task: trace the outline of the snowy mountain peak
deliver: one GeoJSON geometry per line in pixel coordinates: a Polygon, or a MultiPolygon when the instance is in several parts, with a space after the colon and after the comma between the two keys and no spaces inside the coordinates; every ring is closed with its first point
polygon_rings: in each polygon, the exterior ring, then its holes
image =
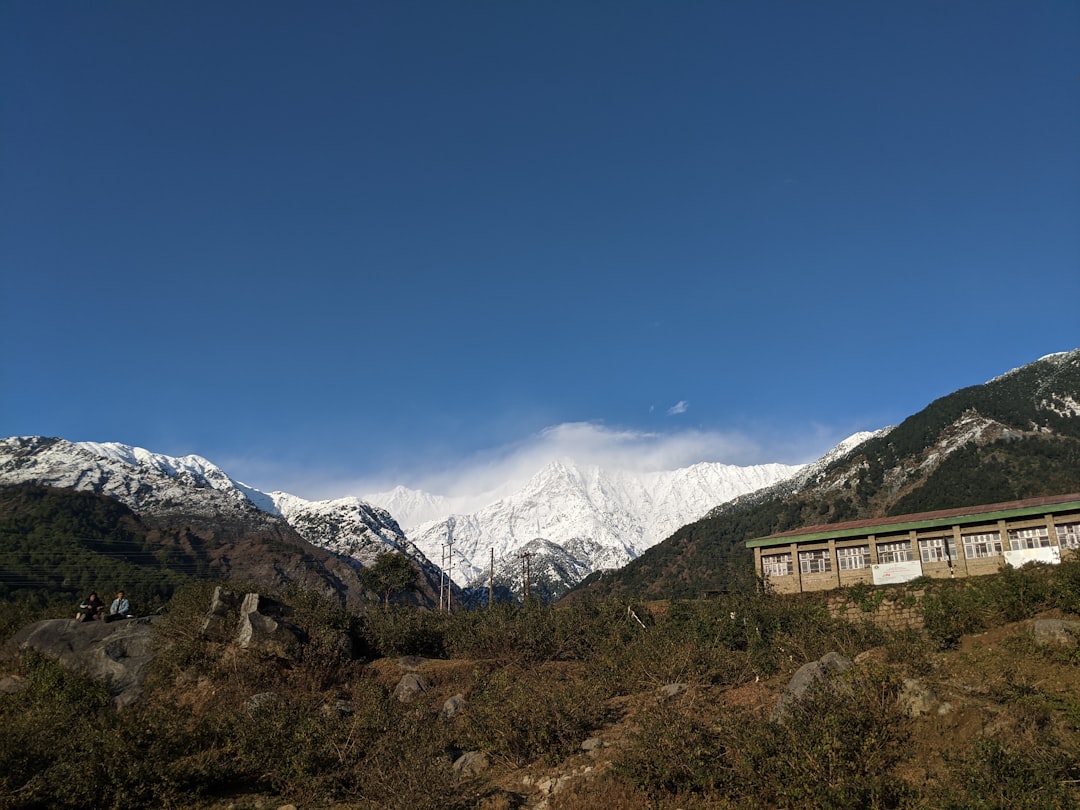
{"type": "Polygon", "coordinates": [[[557,567],[576,578],[562,583],[563,590],[594,570],[621,566],[684,525],[699,518],[719,504],[797,474],[801,466],[771,464],[741,467],[716,463],[701,463],[677,470],[648,473],[606,470],[594,465],[578,465],[571,459],[561,458],[548,463],[513,494],[470,514],[458,514],[418,526],[408,535],[430,559],[440,559],[449,538],[453,537],[453,579],[463,586],[486,574],[492,552],[505,567],[531,543],[550,550],[550,543],[571,552],[575,565],[561,564],[557,567]]]}
{"type": "Polygon", "coordinates": [[[408,542],[396,521],[385,511],[355,498],[313,502],[281,492],[267,494],[232,479],[214,464],[196,454],[177,458],[118,443],[73,442],[35,437],[0,439],[0,484],[29,483],[101,493],[113,497],[138,512],[152,515],[199,511],[219,520],[231,513],[260,516],[265,520],[284,519],[304,540],[365,565],[385,550],[399,550],[416,559],[423,567],[431,564],[408,542]]]}

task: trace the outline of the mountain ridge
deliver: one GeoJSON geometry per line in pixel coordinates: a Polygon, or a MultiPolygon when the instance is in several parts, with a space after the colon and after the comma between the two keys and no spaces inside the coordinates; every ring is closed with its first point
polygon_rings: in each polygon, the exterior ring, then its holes
{"type": "MultiPolygon", "coordinates": [[[[522,549],[540,538],[551,560],[536,559],[537,570],[553,566],[569,576],[547,591],[556,596],[594,569],[619,567],[671,531],[727,499],[792,474],[799,465],[768,464],[745,467],[703,462],[678,470],[639,474],[578,465],[566,457],[547,464],[517,492],[471,515],[448,515],[420,530],[418,544],[404,532],[389,511],[355,496],[314,502],[283,492],[263,492],[232,478],[213,462],[194,454],[177,458],[116,442],[78,442],[40,437],[14,437],[0,441],[0,483],[24,483],[87,491],[115,498],[137,512],[166,520],[201,521],[206,531],[213,522],[227,519],[264,530],[280,530],[274,520],[283,521],[305,541],[358,568],[367,567],[381,552],[399,551],[412,559],[430,584],[441,574],[440,544],[449,536],[458,541],[451,566],[455,589],[470,585],[484,591],[483,572],[488,570],[490,549],[483,543],[502,527],[509,527],[498,553],[500,565],[511,565],[522,549]],[[471,542],[468,556],[461,550],[471,542]]],[[[398,487],[390,493],[430,509],[452,502],[440,496],[398,487]]]]}
{"type": "Polygon", "coordinates": [[[939,398],[895,426],[878,432],[825,463],[812,465],[797,476],[716,507],[703,519],[684,527],[619,570],[601,578],[591,574],[570,596],[576,598],[587,592],[617,592],[633,598],[675,598],[731,587],[755,587],[752,556],[745,548],[745,540],[809,526],[1080,491],[1080,353],[1079,349],[1049,355],[975,386],[965,387],[939,398]]]}

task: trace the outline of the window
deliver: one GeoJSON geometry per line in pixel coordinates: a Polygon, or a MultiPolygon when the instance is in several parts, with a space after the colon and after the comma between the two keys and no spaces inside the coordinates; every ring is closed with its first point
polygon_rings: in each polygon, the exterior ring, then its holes
{"type": "Polygon", "coordinates": [[[768,577],[775,577],[793,575],[794,571],[793,564],[793,558],[791,553],[785,553],[774,555],[762,556],[762,570],[764,575],[768,577]]]}
{"type": "Polygon", "coordinates": [[[925,563],[950,561],[957,558],[957,551],[955,539],[952,535],[945,537],[925,538],[918,541],[920,552],[921,561],[925,563]]]}
{"type": "Polygon", "coordinates": [[[839,570],[855,570],[867,567],[870,563],[869,546],[838,548],[836,549],[839,570]]]}
{"type": "Polygon", "coordinates": [[[822,550],[820,551],[809,551],[799,552],[800,569],[803,574],[822,573],[830,572],[832,567],[831,562],[831,558],[828,550],[822,550]]]}
{"type": "Polygon", "coordinates": [[[1048,531],[1046,527],[1035,527],[1037,528],[1009,530],[1008,534],[1011,550],[1020,550],[1047,547],[1051,545],[1048,531]]]}
{"type": "Polygon", "coordinates": [[[903,562],[911,560],[912,552],[910,541],[899,542],[881,543],[877,544],[878,559],[879,563],[903,562]]]}
{"type": "Polygon", "coordinates": [[[963,535],[964,554],[969,559],[989,558],[1002,555],[1002,546],[999,531],[963,535]]]}
{"type": "Polygon", "coordinates": [[[1076,549],[1080,548],[1080,523],[1059,524],[1055,528],[1059,544],[1061,548],[1070,549],[1076,549]]]}

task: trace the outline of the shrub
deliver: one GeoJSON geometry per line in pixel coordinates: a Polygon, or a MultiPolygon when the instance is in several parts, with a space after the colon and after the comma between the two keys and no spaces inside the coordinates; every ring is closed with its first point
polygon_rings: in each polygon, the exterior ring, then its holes
{"type": "Polygon", "coordinates": [[[518,766],[542,757],[553,763],[575,751],[577,747],[605,719],[604,694],[589,682],[576,679],[563,672],[543,668],[523,669],[506,667],[487,673],[476,673],[469,699],[469,707],[457,727],[465,749],[483,749],[518,766]]]}
{"type": "Polygon", "coordinates": [[[1012,622],[1028,618],[1049,607],[1052,603],[1053,588],[1051,579],[1052,571],[1047,565],[1028,564],[1020,568],[1005,565],[996,576],[987,577],[979,586],[986,590],[988,600],[996,607],[997,615],[994,619],[1012,622]]]}
{"type": "Polygon", "coordinates": [[[931,638],[943,649],[956,646],[963,635],[978,632],[988,627],[996,610],[985,589],[980,587],[977,579],[966,579],[961,581],[944,582],[923,597],[923,613],[924,627],[931,638]]]}
{"type": "Polygon", "coordinates": [[[891,675],[872,669],[850,669],[838,685],[815,684],[801,699],[791,704],[783,722],[741,723],[728,729],[739,741],[737,749],[741,774],[754,785],[755,795],[781,807],[821,806],[838,808],[899,807],[906,801],[907,790],[891,771],[903,758],[909,726],[896,702],[898,683],[891,675]]]}
{"type": "Polygon", "coordinates": [[[655,800],[671,795],[719,791],[730,795],[737,776],[729,760],[727,748],[720,733],[680,704],[668,701],[646,710],[640,716],[638,729],[623,752],[615,761],[614,772],[655,800]]]}
{"type": "Polygon", "coordinates": [[[447,622],[451,621],[446,613],[425,611],[413,607],[392,606],[388,609],[372,610],[358,621],[357,632],[368,657],[383,657],[399,655],[419,655],[431,657],[443,657],[445,653],[445,635],[447,622]]]}
{"type": "Polygon", "coordinates": [[[941,805],[949,810],[960,810],[964,808],[1008,808],[1012,810],[1061,810],[1077,807],[1080,802],[1080,793],[1074,788],[1080,769],[1074,757],[1059,749],[1040,746],[1014,747],[984,736],[975,742],[972,752],[953,765],[958,774],[954,784],[945,789],[941,805]]]}

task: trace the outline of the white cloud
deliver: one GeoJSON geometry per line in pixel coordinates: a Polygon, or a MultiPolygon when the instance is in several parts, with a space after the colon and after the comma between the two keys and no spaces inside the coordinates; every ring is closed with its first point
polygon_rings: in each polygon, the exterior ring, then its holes
{"type": "Polygon", "coordinates": [[[676,415],[684,413],[688,410],[689,406],[688,402],[684,400],[679,401],[667,410],[667,415],[676,415]]]}
{"type": "Polygon", "coordinates": [[[652,471],[672,470],[703,462],[749,465],[775,462],[791,464],[811,462],[848,435],[816,424],[786,435],[764,433],[754,437],[742,432],[693,429],[663,432],[616,428],[594,422],[571,422],[551,426],[512,443],[478,452],[462,459],[434,468],[428,465],[412,470],[386,471],[361,478],[344,471],[287,469],[287,464],[232,460],[221,466],[229,473],[261,489],[280,489],[312,500],[353,496],[362,497],[400,485],[451,498],[456,513],[468,513],[513,492],[550,462],[559,459],[571,459],[580,466],[596,465],[609,470],[652,471]]]}
{"type": "Polygon", "coordinates": [[[473,509],[519,489],[524,482],[555,459],[570,459],[582,466],[594,465],[613,470],[655,471],[676,469],[704,461],[718,461],[735,464],[762,463],[763,449],[741,434],[689,430],[672,433],[657,433],[609,427],[599,423],[575,422],[548,427],[520,441],[479,453],[438,472],[427,471],[406,481],[386,482],[351,489],[353,495],[388,490],[395,484],[456,498],[468,498],[473,509]]]}

